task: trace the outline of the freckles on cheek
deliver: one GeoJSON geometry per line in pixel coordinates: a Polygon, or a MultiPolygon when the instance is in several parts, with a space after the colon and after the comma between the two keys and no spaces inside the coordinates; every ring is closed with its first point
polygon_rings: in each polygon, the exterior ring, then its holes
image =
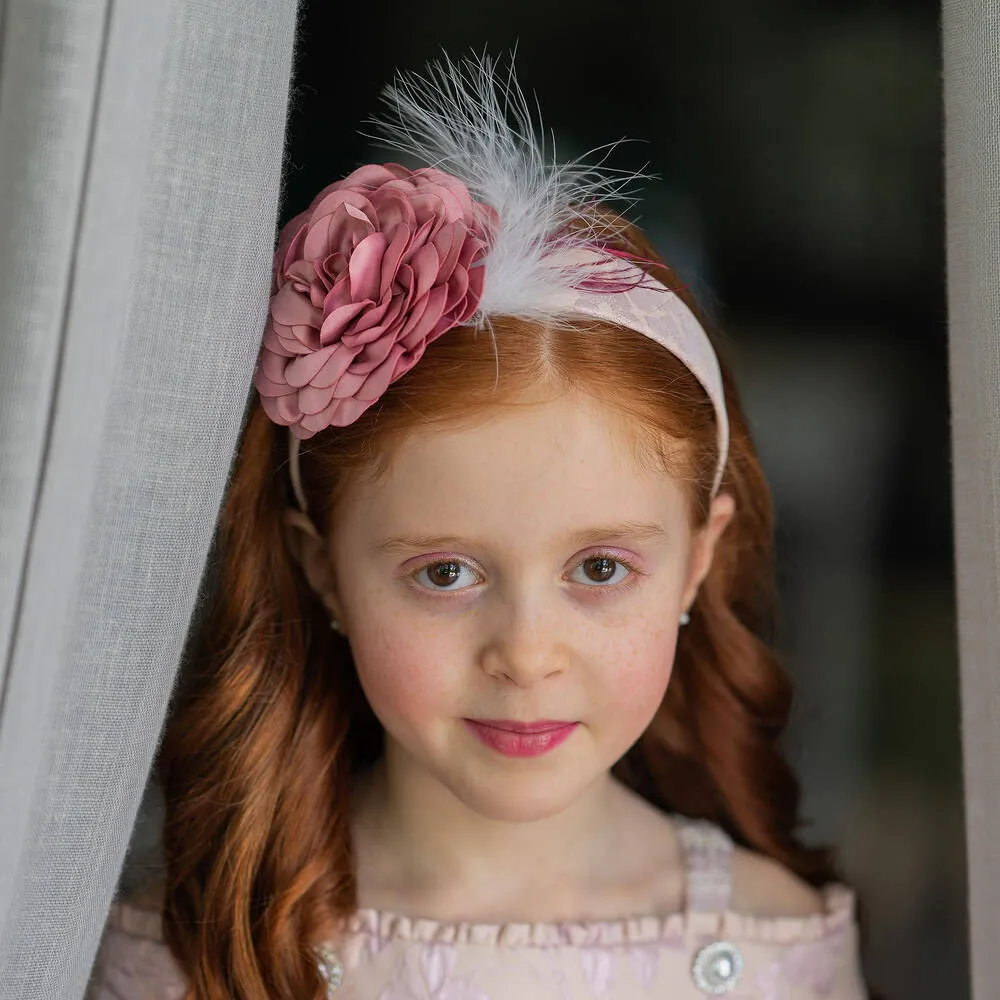
{"type": "Polygon", "coordinates": [[[624,721],[632,720],[644,726],[655,712],[668,685],[676,649],[677,632],[672,629],[635,636],[617,647],[615,654],[616,669],[613,674],[607,699],[608,708],[624,721]]]}
{"type": "Polygon", "coordinates": [[[399,630],[376,628],[358,636],[353,645],[359,678],[376,714],[400,718],[425,716],[447,704],[454,674],[453,659],[439,636],[423,628],[399,630]]]}

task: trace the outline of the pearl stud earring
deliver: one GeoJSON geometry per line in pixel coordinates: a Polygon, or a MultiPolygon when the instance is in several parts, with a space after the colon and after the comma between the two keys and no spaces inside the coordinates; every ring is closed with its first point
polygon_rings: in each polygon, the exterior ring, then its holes
{"type": "Polygon", "coordinates": [[[687,625],[690,621],[690,617],[689,613],[685,611],[680,616],[679,621],[681,626],[687,625]]]}

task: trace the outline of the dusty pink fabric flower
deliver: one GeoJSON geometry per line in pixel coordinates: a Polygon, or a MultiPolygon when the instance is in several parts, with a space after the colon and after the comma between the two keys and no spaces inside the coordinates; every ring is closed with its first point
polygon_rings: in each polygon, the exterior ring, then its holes
{"type": "Polygon", "coordinates": [[[481,265],[487,246],[484,224],[492,210],[474,203],[464,183],[434,167],[412,171],[396,164],[363,166],[322,190],[306,210],[283,227],[275,257],[271,303],[254,381],[267,415],[303,440],[329,426],[349,425],[420,359],[428,343],[473,316],[482,296],[484,269],[481,265]]]}

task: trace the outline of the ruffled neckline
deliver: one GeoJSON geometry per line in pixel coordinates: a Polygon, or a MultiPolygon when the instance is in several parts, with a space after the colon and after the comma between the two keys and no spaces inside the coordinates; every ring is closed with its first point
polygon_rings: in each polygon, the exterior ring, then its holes
{"type": "Polygon", "coordinates": [[[853,922],[855,915],[855,891],[846,885],[834,882],[822,887],[823,912],[804,916],[759,916],[726,909],[719,912],[688,911],[605,920],[590,920],[566,922],[526,922],[480,923],[468,921],[441,921],[370,908],[359,908],[345,920],[344,928],[347,935],[369,936],[383,942],[394,940],[424,944],[470,945],[490,947],[584,947],[681,942],[693,935],[710,935],[739,942],[773,944],[814,942],[843,933],[853,922]]]}
{"type": "MultiPolygon", "coordinates": [[[[383,944],[393,940],[418,944],[467,945],[504,948],[599,947],[680,943],[704,935],[731,940],[735,943],[788,944],[818,942],[845,934],[855,918],[855,891],[842,883],[830,883],[821,889],[825,911],[807,916],[757,916],[727,909],[717,913],[689,911],[606,920],[554,922],[526,922],[480,923],[468,921],[448,922],[361,907],[344,920],[345,936],[374,939],[383,944]]],[[[162,939],[161,913],[120,900],[111,906],[110,925],[133,935],[162,939]]]]}

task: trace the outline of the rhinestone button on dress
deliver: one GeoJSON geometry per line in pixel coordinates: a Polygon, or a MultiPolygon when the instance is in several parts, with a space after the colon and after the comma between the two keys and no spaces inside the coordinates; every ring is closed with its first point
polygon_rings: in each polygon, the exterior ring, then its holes
{"type": "Polygon", "coordinates": [[[343,978],[343,968],[336,956],[330,949],[322,946],[315,949],[319,957],[318,968],[320,973],[327,983],[327,997],[331,998],[341,985],[343,978]]]}
{"type": "Polygon", "coordinates": [[[727,941],[716,941],[704,947],[696,954],[692,967],[692,978],[700,990],[707,994],[718,995],[728,992],[735,988],[742,970],[743,960],[739,949],[733,944],[727,941]]]}

